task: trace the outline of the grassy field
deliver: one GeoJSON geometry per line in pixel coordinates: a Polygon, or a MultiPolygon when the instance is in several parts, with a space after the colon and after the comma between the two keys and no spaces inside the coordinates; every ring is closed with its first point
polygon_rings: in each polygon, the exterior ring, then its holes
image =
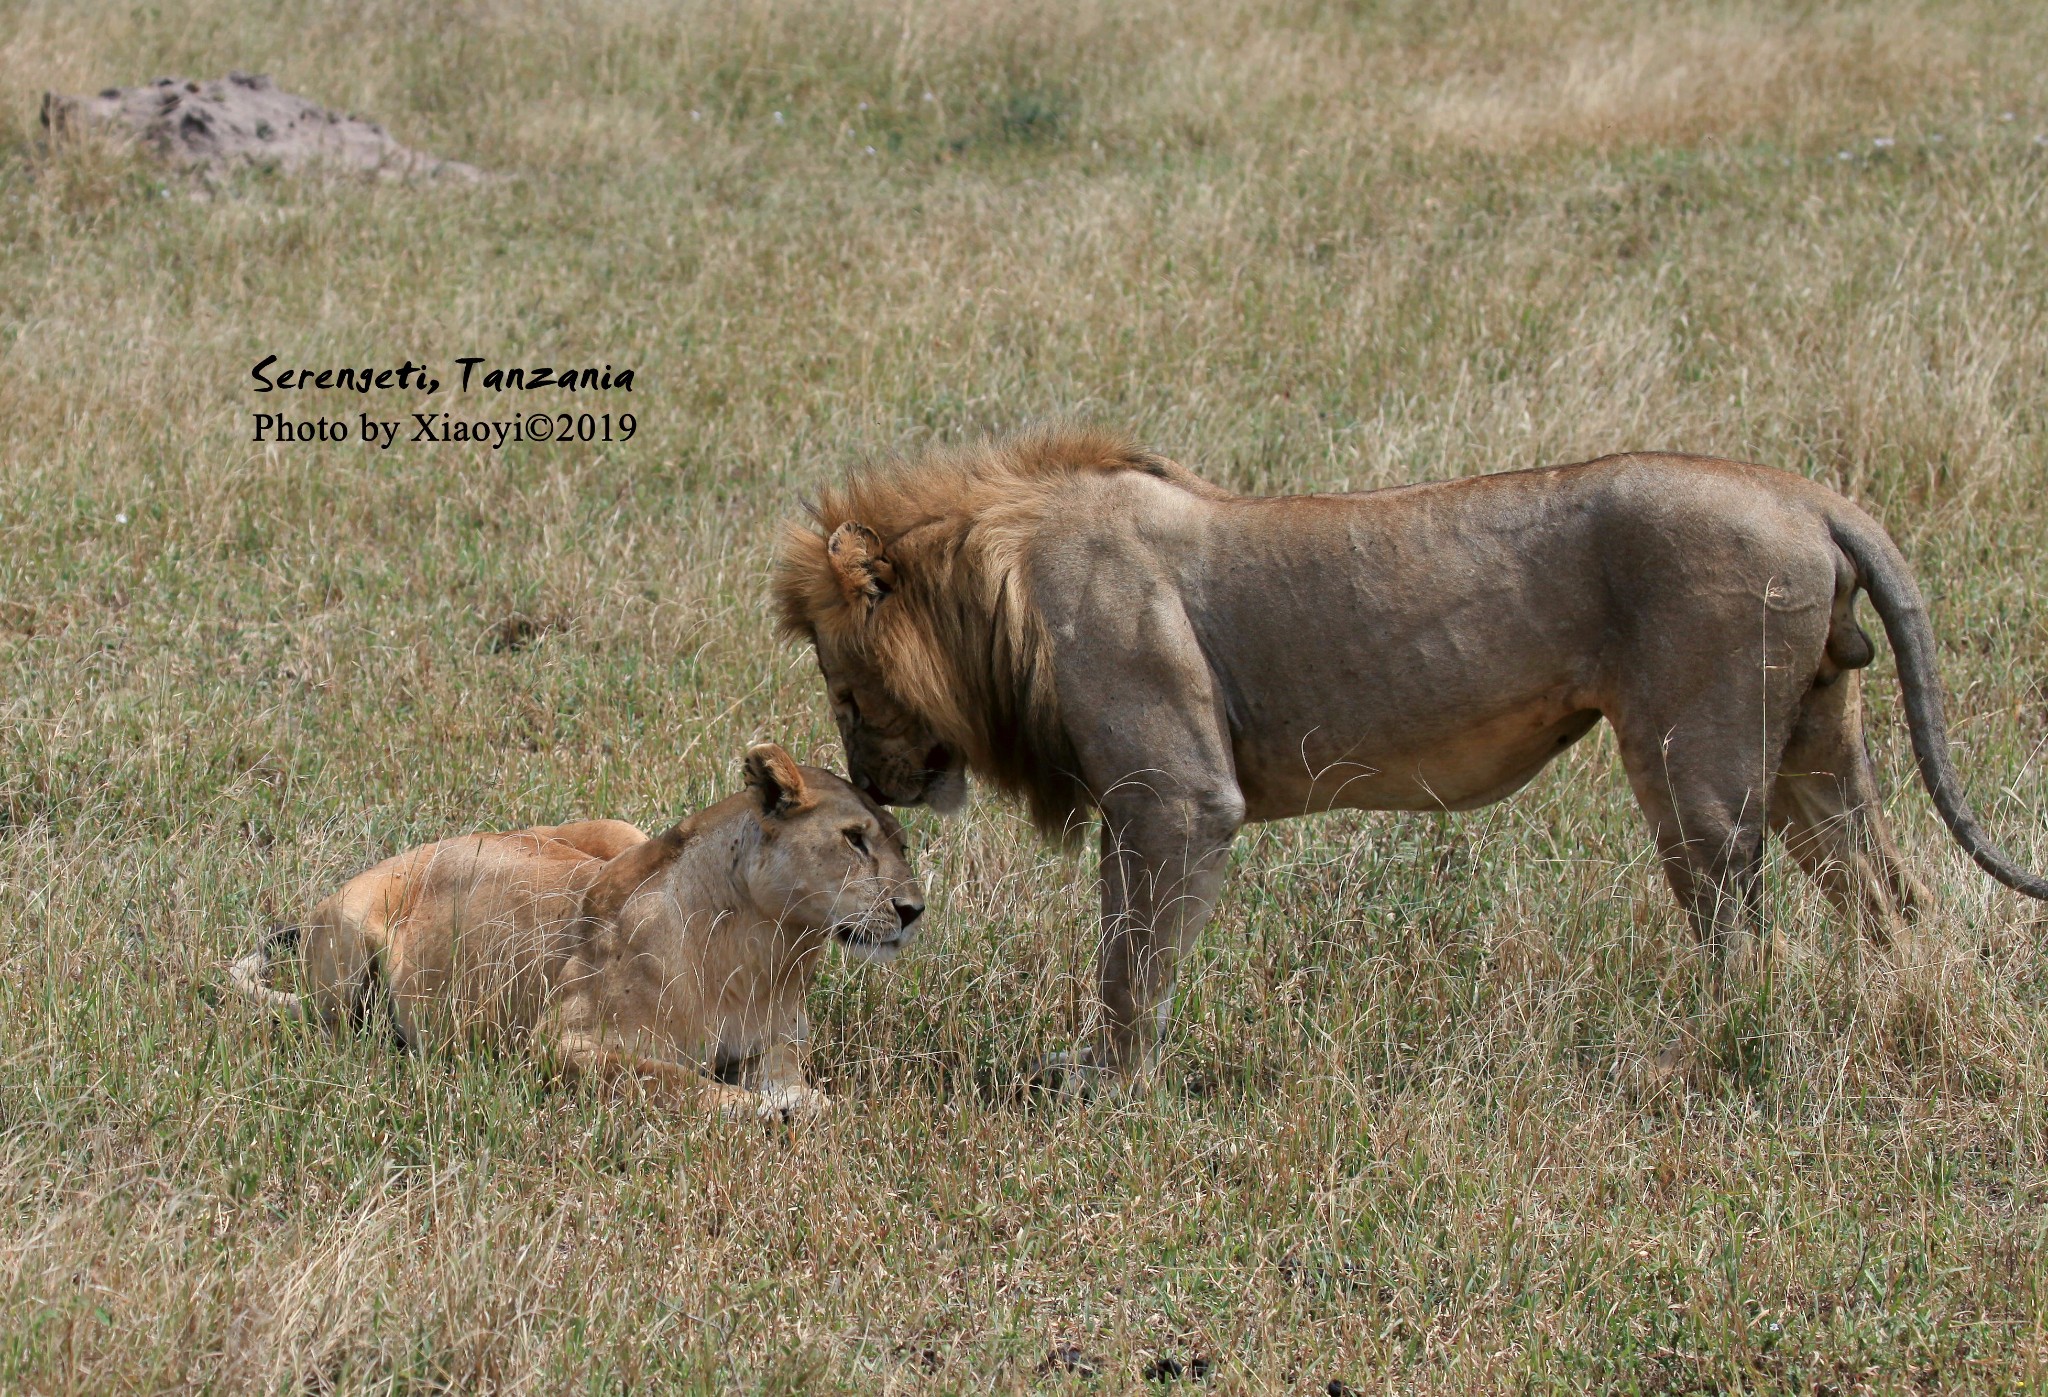
{"type": "MultiPolygon", "coordinates": [[[[1698,969],[1603,736],[1511,803],[1468,817],[1331,817],[1251,830],[1181,999],[1163,1088],[1122,1106],[1021,1099],[1018,1065],[1063,1045],[1092,961],[1092,873],[995,801],[916,827],[933,912],[895,967],[830,967],[813,1002],[836,1118],[808,1132],[717,1122],[540,1083],[521,1062],[407,1058],[376,1036],[331,1042],[217,1003],[225,958],[371,860],[446,832],[605,814],[656,826],[734,789],[749,740],[838,760],[814,666],[774,638],[764,586],[775,530],[807,490],[864,459],[1065,414],[1122,427],[1232,487],[1350,489],[1659,446],[1728,454],[1798,469],[1858,496],[1893,529],[1933,599],[1962,764],[1987,825],[2026,863],[2048,865],[2048,21],[2033,4],[1025,0],[275,4],[0,3],[0,1391],[1119,1391],[1198,1374],[1213,1392],[1993,1392],[2048,1388],[2048,920],[1961,860],[1911,777],[1889,659],[1872,672],[1873,738],[1907,847],[1942,899],[1939,965],[1903,986],[1775,859],[1772,906],[1789,947],[1744,1071],[1721,1090],[1644,1095],[1635,1069],[1689,1013],[1698,969]],[[502,174],[479,188],[422,189],[242,175],[206,196],[116,150],[40,143],[37,97],[240,67],[387,123],[401,141],[502,174]],[[607,445],[254,445],[249,366],[268,353],[308,366],[489,359],[634,367],[635,439],[607,445]]],[[[408,394],[309,393],[294,413],[404,417],[408,394]]],[[[529,403],[442,394],[435,407],[500,418],[529,403]]]]}

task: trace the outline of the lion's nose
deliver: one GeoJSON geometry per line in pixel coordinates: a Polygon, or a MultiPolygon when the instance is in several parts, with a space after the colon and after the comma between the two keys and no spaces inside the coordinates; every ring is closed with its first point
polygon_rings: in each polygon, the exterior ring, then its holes
{"type": "Polygon", "coordinates": [[[898,918],[900,928],[906,930],[920,917],[924,909],[922,902],[903,899],[896,899],[891,903],[898,918]]]}

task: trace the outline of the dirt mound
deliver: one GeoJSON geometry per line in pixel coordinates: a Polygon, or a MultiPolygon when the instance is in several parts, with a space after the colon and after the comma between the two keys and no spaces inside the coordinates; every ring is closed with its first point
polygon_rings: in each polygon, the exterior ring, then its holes
{"type": "Polygon", "coordinates": [[[380,125],[326,109],[305,98],[277,90],[268,76],[232,72],[225,78],[203,83],[167,77],[136,88],[109,88],[90,98],[44,93],[41,120],[53,136],[95,130],[133,139],[175,166],[205,174],[221,173],[242,164],[271,165],[286,171],[316,170],[363,173],[383,178],[477,181],[484,172],[463,162],[440,159],[398,144],[380,125]]]}

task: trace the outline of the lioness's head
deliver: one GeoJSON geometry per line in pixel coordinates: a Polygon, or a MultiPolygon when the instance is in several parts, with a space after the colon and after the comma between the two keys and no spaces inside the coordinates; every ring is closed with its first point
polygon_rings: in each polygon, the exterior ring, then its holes
{"type": "Polygon", "coordinates": [[[761,744],[750,749],[745,762],[746,780],[756,802],[761,840],[741,872],[757,911],[780,922],[787,933],[828,933],[851,953],[865,958],[890,959],[905,945],[925,906],[923,893],[907,865],[901,828],[887,811],[830,771],[799,765],[777,744],[761,744]]]}
{"type": "Polygon", "coordinates": [[[813,549],[822,542],[825,577],[831,590],[821,597],[785,592],[785,613],[789,626],[810,636],[845,750],[851,782],[876,803],[896,806],[927,805],[949,815],[965,804],[965,754],[941,737],[928,717],[900,693],[903,677],[930,679],[933,666],[920,660],[896,666],[896,676],[886,675],[879,659],[891,631],[886,608],[903,605],[896,596],[896,568],[875,531],[858,522],[846,522],[823,539],[801,530],[813,549]]]}

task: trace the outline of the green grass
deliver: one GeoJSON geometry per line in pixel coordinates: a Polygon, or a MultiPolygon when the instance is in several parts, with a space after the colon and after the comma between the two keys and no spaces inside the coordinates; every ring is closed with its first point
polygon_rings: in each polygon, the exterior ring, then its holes
{"type": "MultiPolygon", "coordinates": [[[[1467,817],[1331,817],[1251,830],[1182,995],[1162,1090],[1127,1106],[1020,1101],[1019,1064],[1063,1045],[1092,963],[1092,873],[989,800],[955,823],[914,817],[933,913],[895,967],[828,969],[813,1005],[837,1117],[805,1133],[701,1120],[542,1084],[518,1060],[409,1059],[373,1035],[331,1042],[217,1004],[224,959],[376,857],[446,832],[606,814],[658,825],[731,790],[750,739],[838,760],[814,666],[775,640],[763,584],[776,528],[808,490],[865,458],[1067,414],[1109,423],[1239,489],[1357,488],[1656,446],[1724,453],[1806,471],[1878,510],[1933,596],[1961,761],[1987,824],[2025,863],[2048,865],[2048,87],[2048,19],[2024,4],[1371,4],[808,0],[784,6],[556,3],[133,6],[0,2],[0,535],[0,1391],[1133,1390],[1162,1356],[1222,1391],[2009,1391],[2048,1387],[2048,921],[1962,861],[1912,779],[1888,660],[1872,673],[1872,733],[1907,847],[1941,896],[1939,972],[1905,988],[1775,861],[1771,903],[1790,946],[1739,1077],[1721,1090],[1644,1096],[1632,1071],[1691,1011],[1698,970],[1603,736],[1510,804],[1467,817]],[[118,152],[41,144],[36,97],[237,67],[385,122],[401,140],[505,175],[479,189],[419,190],[243,174],[209,197],[118,152]],[[632,365],[638,436],[614,447],[254,446],[249,366],[273,351],[292,364],[494,361],[632,365]],[[542,623],[525,649],[487,643],[514,612],[542,623]]],[[[308,394],[294,412],[403,415],[403,395],[308,394]]]]}

